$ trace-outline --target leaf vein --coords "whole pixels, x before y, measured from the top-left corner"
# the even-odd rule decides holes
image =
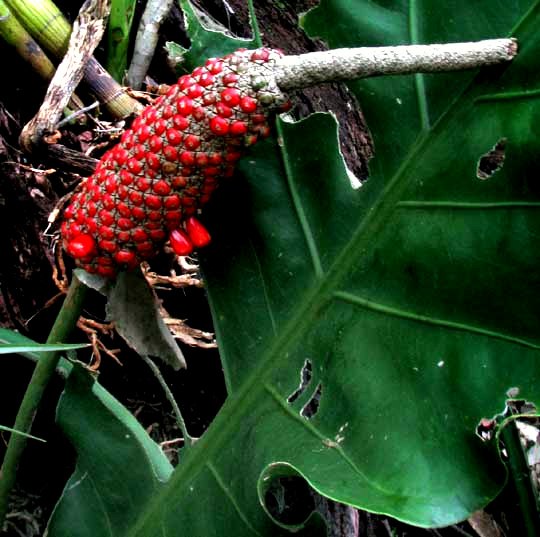
[[[243,512],[239,504],[227,485],[224,481],[216,468],[211,461],[207,461],[206,466],[210,471],[219,487],[220,487],[233,506],[235,510],[238,514],[240,518],[244,523],[253,533],[262,537],[262,536],[252,525],[249,521],[246,516]]]
[[[266,383],[264,386],[265,389],[272,397],[285,413],[299,423],[318,439],[321,441],[321,444],[335,450],[339,455],[357,475],[357,476],[377,490],[387,494],[393,494],[392,492],[382,487],[368,478],[345,452],[342,446],[337,442],[333,441],[323,434],[307,419],[302,417],[293,410],[273,385]]]
[[[396,204],[396,208],[430,209],[442,208],[455,209],[515,209],[540,208],[540,202],[524,201],[482,202],[466,202],[446,200],[420,201],[414,200],[403,200]]]
[[[321,259],[313,233],[308,219],[303,207],[301,199],[294,181],[294,175],[288,152],[284,144],[280,144],[281,153],[285,174],[287,184],[295,212],[299,222],[309,253],[315,274],[320,280],[324,275]],[[280,139],[284,138],[283,128],[278,120],[277,125],[278,134]]]
[[[435,318],[417,313],[404,310],[378,303],[369,299],[366,299],[349,292],[341,291],[336,291],[333,295],[335,299],[368,309],[393,316],[436,326],[463,331],[479,335],[491,337],[512,343],[515,343],[529,348],[540,349],[540,345],[533,342],[506,334],[463,323],[456,322],[451,320]]]
[[[420,119],[420,125],[422,130],[428,130],[430,127],[430,122],[427,97],[425,85],[425,76],[419,73],[414,75],[414,82],[418,108]],[[416,0],[410,0],[408,14],[409,32],[411,44],[420,44],[418,20],[418,8]]]

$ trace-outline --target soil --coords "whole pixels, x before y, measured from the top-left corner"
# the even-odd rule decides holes
[[[0,326],[17,330],[39,342],[45,341],[61,302],[53,277],[52,237],[46,233],[48,216],[60,198],[72,190],[78,179],[72,170],[54,161],[44,162],[23,153],[19,148],[18,137],[22,128],[38,110],[47,86],[17,57],[17,73],[5,81],[0,94],[0,165],[3,173],[0,188],[1,259],[0,264]],[[6,535],[42,536],[46,522],[74,466],[74,452],[54,424],[55,407],[64,382],[58,378],[52,382],[35,421],[34,434],[47,440],[47,444],[30,442],[20,465],[19,478],[13,498]],[[121,366],[105,355],[100,370],[100,382],[131,410],[154,439],[159,442],[180,437],[171,409],[158,383],[148,371],[148,366],[117,337],[112,340],[104,336],[101,341],[109,348],[120,348]],[[226,395],[218,351],[182,345],[188,368],[177,373],[166,367],[163,372],[182,410],[192,436],[200,436],[220,409]],[[333,503],[312,494],[303,482],[291,480],[286,484],[288,510],[282,516],[288,521],[302,520],[314,504],[332,522],[332,535],[352,536],[476,535],[468,524],[437,530],[412,528],[384,516],[376,516]],[[331,110],[343,119],[340,133],[343,152],[349,167],[359,178],[367,179],[367,161],[372,150],[367,129],[355,100],[341,84],[309,90],[298,97],[296,112],[301,117],[318,110]],[[297,26],[297,16],[318,2],[314,0],[256,1],[257,14],[266,44],[280,49],[285,42],[288,54],[323,49],[323,44],[309,40]],[[0,424],[12,424],[34,365],[20,356],[4,356],[0,386]],[[212,332],[212,321],[203,288],[190,287],[166,291],[161,295],[170,314],[186,321],[189,326]],[[159,46],[149,73],[152,79],[161,83],[173,83],[175,78],[166,61],[163,44],[172,40],[188,47],[182,16],[176,6],[162,27]],[[247,35],[248,17],[244,0],[196,1],[199,8],[240,36]],[[93,136],[85,126],[76,125],[63,129],[61,143],[81,152]],[[103,301],[96,292],[88,301],[87,314],[95,319],[103,319]],[[57,4],[72,21],[80,4],[66,2]],[[11,58],[15,53],[1,42],[0,53]],[[176,461],[176,447],[167,450],[171,460]],[[84,340],[84,334],[74,334],[75,341]],[[99,60],[102,50],[95,53]]]

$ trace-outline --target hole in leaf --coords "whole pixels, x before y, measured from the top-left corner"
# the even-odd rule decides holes
[[[318,411],[322,392],[322,385],[323,384],[319,383],[316,388],[313,394],[307,403],[305,404],[300,413],[304,418],[310,419],[314,417]]]
[[[479,179],[484,180],[489,178],[502,168],[505,160],[505,150],[507,142],[507,138],[501,138],[496,144],[493,149],[481,157],[478,163],[476,175]]]
[[[307,482],[302,477],[296,476],[276,478],[271,483],[265,495],[265,504],[271,516],[283,524],[288,525],[303,524],[313,511],[315,506],[311,490]]]
[[[312,365],[310,360],[306,359],[304,363],[300,372],[300,383],[298,387],[287,399],[288,403],[293,403],[298,397],[304,393],[308,386],[311,380],[312,376]]]

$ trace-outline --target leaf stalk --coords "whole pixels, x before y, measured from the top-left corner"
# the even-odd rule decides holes
[[[13,428],[22,433],[29,433],[37,410],[45,390],[54,373],[61,356],[61,351],[43,353],[35,368],[17,415]],[[58,315],[47,340],[47,344],[57,344],[67,341],[80,316],[85,293],[87,288],[74,276],[65,300]],[[0,472],[0,529],[3,524],[8,509],[9,495],[15,483],[18,466],[27,441],[26,437],[19,434],[11,436]]]

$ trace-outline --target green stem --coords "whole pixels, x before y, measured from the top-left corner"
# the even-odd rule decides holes
[[[263,46],[260,32],[254,7],[253,0],[248,0],[248,8],[250,20],[253,32],[253,36],[255,43],[258,48]]]
[[[43,78],[48,81],[54,76],[55,69],[52,63],[39,46],[28,33],[13,14],[12,14],[4,1],[0,0],[0,35],[10,46],[14,47],[20,56],[30,63],[33,69]]]
[[[44,392],[53,374],[61,356],[61,351],[43,353],[35,368],[17,415],[13,428],[21,432],[29,433],[37,410]],[[69,291],[48,337],[47,343],[61,343],[66,341],[74,328],[80,315],[86,288],[74,275]],[[21,435],[12,435],[9,441],[2,467],[0,471],[0,528],[2,527],[8,507],[9,495],[15,483],[17,470],[27,439]]]
[[[30,2],[26,0],[5,0],[11,11],[26,29],[40,45],[58,58],[62,58],[68,46],[72,29],[71,25],[54,3],[49,0],[34,0]],[[112,116],[122,118],[142,109],[141,105],[127,93],[126,89],[116,82],[93,56],[88,60],[84,73],[84,78],[90,89],[106,107]]]
[[[54,3],[49,0],[33,0],[31,3],[26,0],[5,0],[11,10],[31,35],[46,49],[53,53],[56,57],[60,57],[64,54],[68,44],[71,31],[71,25]]]
[[[144,361],[148,364],[165,393],[165,394],[175,413],[177,422],[182,433],[184,441],[184,449],[188,450],[193,443],[193,438],[189,435],[186,424],[179,407],[175,399],[173,394],[162,375],[161,372],[157,366],[147,355],[141,354]]]
[[[516,507],[520,513],[525,532],[524,537],[536,537],[540,535],[540,521],[537,501],[531,480],[529,467],[522,447],[515,419],[513,419],[504,426],[501,432],[500,437],[503,442],[507,452],[509,476],[517,494],[517,498]]]

